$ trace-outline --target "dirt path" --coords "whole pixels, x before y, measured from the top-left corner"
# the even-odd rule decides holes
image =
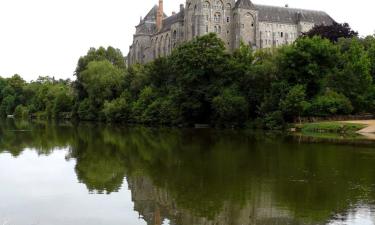
[[[375,135],[375,120],[360,120],[358,121],[344,121],[348,123],[362,124],[367,125],[367,127],[359,131],[358,132],[358,133],[363,134],[367,134],[371,136],[373,136],[369,134],[371,134]]]

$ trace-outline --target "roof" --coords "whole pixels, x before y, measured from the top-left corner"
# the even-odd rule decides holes
[[[255,9],[255,7],[251,1],[249,0],[238,0],[235,5],[235,8],[251,9]]]
[[[175,23],[179,22],[181,19],[183,22],[184,16],[184,15],[183,11],[178,12],[180,13],[175,14],[164,19],[163,22],[162,30],[159,32],[166,32],[164,31],[170,30],[171,26]]]
[[[322,11],[308,10],[292,8],[261,5],[255,5],[255,6],[259,13],[259,22],[268,22],[291,23],[296,23],[300,21],[305,22],[310,22],[316,24],[322,24],[329,25],[333,23],[334,21],[328,14]]]
[[[143,20],[144,21],[156,21],[158,10],[158,5],[154,5],[152,9],[147,13]],[[167,16],[164,12],[164,18],[168,17]]]

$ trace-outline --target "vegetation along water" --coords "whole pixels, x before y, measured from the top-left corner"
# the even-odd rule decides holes
[[[190,126],[196,124],[207,124],[224,127],[256,127],[270,129],[279,129],[301,117],[326,117],[341,115],[375,113],[375,36],[360,38],[349,27],[336,24],[334,28],[318,27],[292,44],[275,49],[258,50],[254,52],[251,47],[243,45],[232,54],[226,52],[222,41],[213,34],[199,37],[176,48],[170,56],[158,59],[151,63],[143,65],[126,66],[125,59],[120,51],[111,47],[107,48],[92,49],[84,56],[80,58],[75,73],[76,81],[58,80],[48,77],[41,77],[37,80],[27,83],[18,75],[5,79],[0,79],[0,116],[13,115],[17,117],[58,118],[75,119],[89,121],[103,121],[157,125]]]

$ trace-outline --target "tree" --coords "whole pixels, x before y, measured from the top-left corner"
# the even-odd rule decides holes
[[[298,116],[300,122],[301,124],[301,116],[309,106],[308,102],[306,100],[306,94],[305,87],[302,85],[297,85],[291,88],[291,89],[286,96],[285,99],[281,100],[280,104],[280,108],[285,116],[285,117],[289,119],[293,119]]]
[[[245,98],[237,93],[234,89],[225,89],[220,95],[216,96],[213,100],[213,117],[216,124],[229,127],[234,126],[243,126],[247,120],[248,108],[247,102]]]
[[[89,100],[85,102],[93,105],[88,108],[94,108],[97,113],[102,111],[102,108],[105,101],[110,101],[116,98],[121,94],[123,90],[124,76],[124,71],[115,66],[111,63],[107,60],[103,61],[94,61],[89,63],[86,70],[81,72],[81,83],[86,93]]]
[[[313,101],[310,108],[309,107],[309,112],[311,115],[318,116],[322,116],[342,115],[346,115],[350,114],[353,110],[353,107],[350,101],[347,97],[342,94],[340,94],[330,90],[327,90],[324,94],[324,95],[319,96],[315,99]]]
[[[108,47],[107,49],[101,47],[97,49],[91,47],[87,54],[79,59],[75,72],[76,80],[74,83],[75,91],[76,89],[78,99],[81,100],[88,96],[83,86],[82,76],[82,72],[88,69],[88,65],[92,62],[99,61],[107,61],[111,63],[115,67],[121,70],[126,70],[125,58],[119,49],[116,49],[112,47]]]
[[[111,101],[107,101],[104,103],[103,112],[105,116],[107,121],[114,122],[120,122],[120,121],[124,122],[128,122],[130,116],[130,112],[131,108],[125,96],[122,96],[122,97],[115,99]]]
[[[225,52],[225,46],[221,39],[214,34],[210,34],[204,36],[198,37],[189,42],[183,44],[173,51],[170,59],[174,76],[176,81],[176,85],[178,89],[179,99],[181,106],[181,111],[185,121],[190,124],[197,123],[208,123],[210,120],[212,98],[218,94],[221,88],[218,83],[223,75],[223,70],[228,58]]]
[[[372,43],[369,49],[368,50],[368,55],[370,59],[371,74],[372,74],[373,81],[375,81],[375,38],[372,42]]]
[[[333,42],[337,42],[340,38],[346,38],[350,39],[351,38],[358,37],[358,32],[353,31],[350,27],[348,23],[345,23],[341,24],[333,21],[332,25],[317,25],[310,30],[309,32],[305,33],[304,32],[304,36],[311,37],[318,36],[322,38],[325,38]]]
[[[339,59],[339,49],[333,44],[326,40],[319,37],[314,37],[312,38],[302,38],[297,40],[293,45],[282,47],[278,52],[276,60],[277,66],[278,79],[287,83],[291,86],[300,85],[305,85],[306,89],[306,98],[311,99],[321,91],[323,81],[328,75],[334,73],[336,70],[336,66]]]
[[[328,86],[333,90],[346,96],[350,99],[354,107],[355,112],[359,112],[363,111],[366,107],[365,95],[371,87],[372,83],[372,78],[370,72],[370,60],[367,53],[364,48],[360,43],[358,39],[352,39],[349,46],[344,45],[340,58],[338,61],[338,71],[330,75],[328,82]]]

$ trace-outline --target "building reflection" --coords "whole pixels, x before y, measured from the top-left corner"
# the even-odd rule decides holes
[[[40,154],[47,154],[62,149],[68,149],[66,160],[75,160],[75,171],[78,179],[91,193],[108,194],[120,191],[126,184],[131,191],[134,208],[149,225],[161,225],[165,221],[170,221],[170,225],[251,225],[326,224],[337,217],[344,221],[352,215],[351,210],[359,205],[375,206],[375,153],[372,147],[353,145],[338,145],[334,143],[296,142],[292,138],[270,134],[234,131],[165,129],[126,128],[93,124],[83,124],[75,125],[68,123],[61,124],[45,123],[17,123],[10,121],[0,126],[0,152],[9,152],[16,158],[27,148],[33,149]]]

